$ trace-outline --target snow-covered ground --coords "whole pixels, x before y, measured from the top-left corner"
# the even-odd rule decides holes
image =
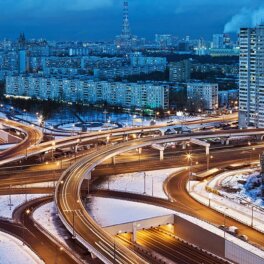
[[[163,183],[171,174],[179,172],[185,168],[175,168],[171,169],[160,170],[145,172],[141,172],[122,174],[114,176],[109,177],[107,181],[101,184],[96,188],[101,189],[107,189],[115,191],[132,192],[130,193],[144,194],[160,198],[166,199],[168,198],[165,193],[163,189]]]
[[[204,205],[209,206],[215,210],[220,212],[240,222],[252,227],[257,230],[264,233],[264,213],[256,208],[252,208],[252,206],[248,206],[242,205],[236,202],[225,197],[210,193],[206,191],[207,181],[191,181],[191,190],[190,195]],[[187,188],[189,191],[189,182]],[[252,217],[252,209],[253,211],[253,220]]]
[[[55,237],[62,243],[66,246],[65,239],[69,239],[69,234],[62,225],[62,224],[59,220],[57,213],[57,210],[54,202],[43,205],[34,212],[33,216],[35,221],[51,234]]]
[[[251,168],[239,170],[234,171],[226,172],[220,174],[208,183],[209,188],[217,189],[224,196],[235,201],[241,202],[243,200],[256,205],[257,206],[262,206],[264,209],[264,203],[261,197],[261,181],[260,170],[257,166],[257,168]]]
[[[67,249],[72,252],[72,248],[71,250],[68,245],[67,240],[71,239],[70,235],[66,229],[63,225],[58,216],[56,207],[54,202],[53,202],[46,204],[37,209],[33,214],[33,217],[36,223],[44,229],[51,237],[56,239],[61,247]],[[86,263],[85,259],[76,252],[75,251],[74,257],[76,257],[76,261],[78,261],[81,263]]]
[[[91,203],[88,204],[88,210],[91,215],[99,225],[103,227],[115,225],[130,222],[132,222],[145,219],[155,217],[172,214],[175,212],[170,210],[169,210],[155,206],[139,203],[119,200],[107,198],[101,198],[92,198]]]
[[[16,146],[18,144],[0,144],[0,151],[8,149]]]
[[[21,195],[1,195],[0,198],[0,217],[3,218],[11,219],[12,218],[12,214],[15,209],[16,208],[24,203],[29,200],[35,199],[43,196],[44,195],[26,194],[28,195],[25,194]],[[11,204],[10,202],[11,200]]]
[[[45,263],[25,245],[19,240],[9,235],[2,232],[0,232],[0,263],[3,264],[36,264]]]
[[[118,128],[119,127],[115,124],[110,123],[107,123],[93,127],[87,127],[87,131],[89,132],[102,131],[114,129]],[[71,123],[63,125],[62,125],[57,128],[62,129],[71,132],[76,132],[82,131],[82,127],[80,126],[75,126],[75,123]]]

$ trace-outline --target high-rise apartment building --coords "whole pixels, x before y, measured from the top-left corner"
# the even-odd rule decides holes
[[[20,50],[19,53],[19,73],[26,73],[27,69],[27,51],[25,50]]]
[[[186,82],[190,81],[191,75],[191,64],[190,60],[183,60],[183,61],[172,63],[169,65],[170,75],[170,81],[173,82]]]
[[[264,152],[260,155],[260,159],[261,175],[262,180],[261,185],[261,196],[264,202]]]
[[[264,25],[261,25],[254,28],[242,28],[240,31],[240,67],[239,90],[239,123],[241,127],[246,127],[250,126],[259,127],[264,127]]]

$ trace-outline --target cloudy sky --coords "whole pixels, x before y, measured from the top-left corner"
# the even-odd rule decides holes
[[[41,37],[53,40],[108,40],[112,39],[114,35],[119,34],[122,21],[122,0],[0,0],[0,38],[15,38],[20,32],[24,31],[29,38],[37,38]],[[193,37],[198,37],[202,36],[209,39],[213,33],[230,32],[234,33],[242,26],[251,26],[264,19],[264,0],[130,0],[130,21],[133,34],[151,39],[153,39],[155,33],[172,33],[180,36],[189,35]]]

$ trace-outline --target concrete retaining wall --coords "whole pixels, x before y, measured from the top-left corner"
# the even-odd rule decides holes
[[[175,225],[174,229],[175,235],[188,242],[198,246],[216,255],[224,258],[225,256],[225,243],[223,238],[216,234],[204,229],[203,228],[184,219],[178,216],[175,216]]]
[[[262,264],[264,263],[264,259],[249,251],[241,248],[240,246],[230,241],[226,241],[225,246],[225,252],[226,258],[237,263],[242,264]]]
[[[105,226],[104,230],[113,235],[117,235],[119,233],[132,233],[133,231],[133,225],[137,224],[136,225],[136,228],[137,230],[148,229],[155,227],[156,227],[169,224],[174,224],[174,215],[167,215],[169,216],[164,216],[152,218],[147,219],[134,222],[126,223],[118,225],[106,227]]]

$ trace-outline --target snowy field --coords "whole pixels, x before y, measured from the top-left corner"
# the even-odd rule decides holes
[[[30,249],[19,240],[9,235],[2,232],[0,232],[0,263],[3,264],[40,264],[45,263],[39,259],[37,255],[33,253]]]
[[[38,198],[43,196],[44,195],[26,194],[28,195],[25,194],[21,195],[1,195],[0,198],[0,216],[1,218],[10,219],[12,218],[12,214],[15,209],[27,201]],[[11,200],[11,204],[10,202]]]
[[[107,181],[96,187],[99,189],[108,189],[114,191],[119,191],[135,193],[140,194],[144,194],[155,197],[159,198],[168,199],[164,191],[163,186],[164,181],[168,178],[171,174],[180,172],[185,168],[175,168],[171,169],[160,170],[145,172],[141,172],[122,174],[114,176],[109,177]]]

